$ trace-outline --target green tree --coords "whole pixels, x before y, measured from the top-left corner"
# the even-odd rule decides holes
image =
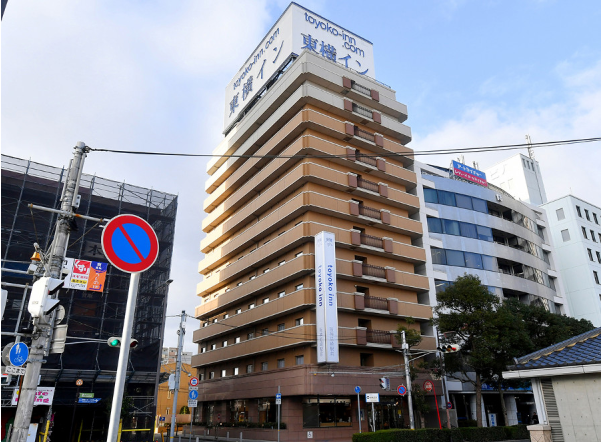
[[[407,327],[416,323],[415,319],[411,317],[407,317],[405,321],[407,325],[399,325],[397,329],[398,333],[396,337],[398,342],[402,345],[402,332],[405,332],[406,341],[409,347],[414,347],[420,344],[422,340],[421,331],[413,328]]]
[[[189,410],[188,406],[185,405],[181,407],[179,414],[190,414],[190,410]]]
[[[491,376],[490,372],[497,355],[497,343],[499,339],[499,331],[496,321],[496,313],[501,304],[497,296],[489,292],[488,288],[482,284],[477,276],[467,275],[457,278],[455,282],[437,295],[438,305],[434,308],[435,316],[433,322],[441,333],[454,333],[449,340],[461,344],[460,352],[445,355],[445,364],[447,373],[461,373],[461,382],[469,382],[473,384],[476,390],[476,408],[477,426],[481,428],[483,419],[481,410],[482,398],[482,380]],[[475,372],[475,376],[469,376]]]

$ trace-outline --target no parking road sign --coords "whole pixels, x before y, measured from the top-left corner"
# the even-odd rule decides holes
[[[402,396],[405,396],[407,392],[407,388],[403,385],[402,384],[398,386],[397,389],[398,394]]]
[[[119,215],[108,222],[103,231],[101,241],[104,253],[112,265],[125,272],[132,273],[143,272],[152,266],[158,257],[158,240],[156,234],[150,225],[143,219],[134,215]]]

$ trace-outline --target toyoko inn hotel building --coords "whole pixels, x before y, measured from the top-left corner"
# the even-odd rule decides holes
[[[198,302],[195,312],[201,326],[192,336],[198,350],[191,360],[201,380],[196,421],[211,424],[276,423],[276,393],[281,392],[281,420],[285,425],[283,440],[348,438],[359,429],[358,414],[365,432],[372,405],[365,403],[365,393],[380,393],[380,401],[374,406],[377,428],[394,428],[408,425],[407,405],[395,388],[406,381],[399,371],[402,360],[396,330],[400,324],[422,331],[423,340],[419,348],[433,350],[436,342],[429,324],[432,313],[428,298],[429,278],[414,271],[426,263],[416,188],[417,179],[409,156],[389,156],[396,153],[410,154],[411,129],[402,123],[407,119],[407,107],[397,101],[393,89],[375,80],[372,43],[355,34],[292,2],[226,87],[224,130],[225,138],[214,152],[219,155],[209,163],[201,251],[205,254],[198,268],[203,277],[197,288]],[[270,430],[244,428],[244,437],[268,440],[277,436]],[[379,377],[390,377],[391,391],[381,390]]]

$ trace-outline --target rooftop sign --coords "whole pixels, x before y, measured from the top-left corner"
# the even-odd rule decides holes
[[[375,78],[375,73],[372,43],[295,3],[291,3],[279,19],[226,87],[225,100],[224,130],[228,130],[242,112],[262,90],[269,80],[275,77],[292,56],[298,56],[305,50],[352,69],[363,75]]]
[[[466,180],[485,187],[488,187],[486,176],[487,175],[483,172],[453,160],[452,165],[453,174],[458,177],[462,178]]]

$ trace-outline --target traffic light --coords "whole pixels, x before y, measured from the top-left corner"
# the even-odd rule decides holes
[[[460,350],[461,346],[458,344],[445,344],[447,345],[442,345],[436,348],[443,353],[452,353],[457,352]]]
[[[121,347],[122,339],[121,337],[111,337],[107,340],[107,344],[111,347]],[[130,349],[132,349],[136,348],[138,344],[138,340],[134,338],[132,338],[130,342]]]
[[[59,279],[48,277],[40,277],[32,286],[28,309],[32,317],[39,318],[49,314],[59,305],[59,300],[49,297],[64,285],[64,281]]]
[[[385,377],[382,377],[379,379],[380,383],[380,388],[388,390],[389,388],[389,379]]]

